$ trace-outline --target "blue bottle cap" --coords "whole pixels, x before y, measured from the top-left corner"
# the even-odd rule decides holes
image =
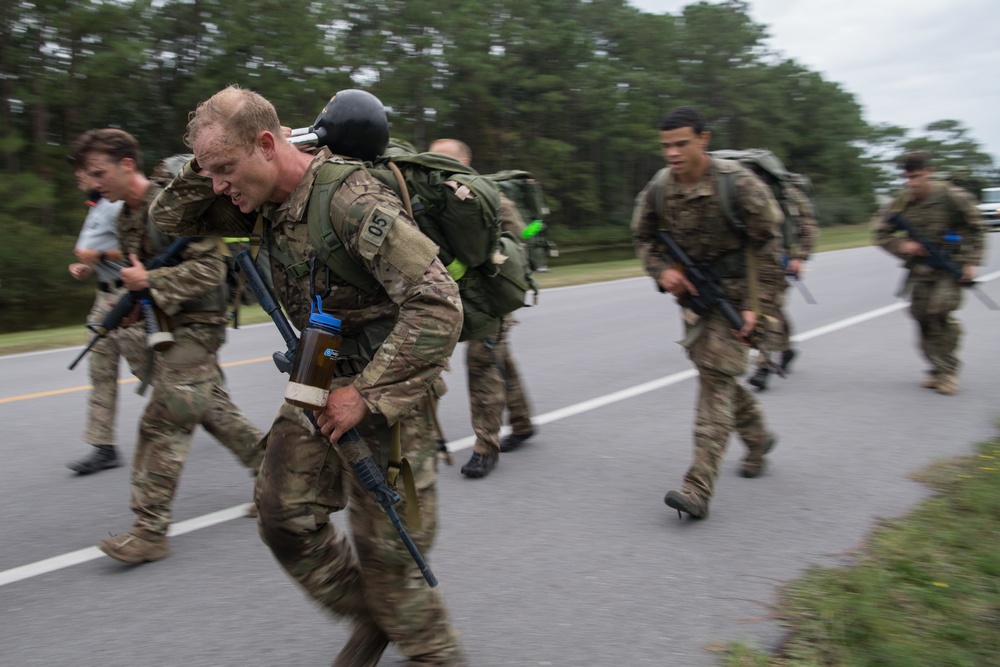
[[[311,313],[309,321],[310,325],[328,329],[339,330],[341,326],[341,322],[338,318],[326,313],[315,311]]]

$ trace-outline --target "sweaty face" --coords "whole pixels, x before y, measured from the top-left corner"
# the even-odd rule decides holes
[[[674,175],[682,180],[693,175],[699,175],[706,159],[705,150],[711,134],[707,131],[697,135],[692,127],[683,127],[677,129],[660,131],[660,143],[664,158],[673,171]]]
[[[123,201],[128,193],[132,175],[134,171],[134,162],[127,157],[116,163],[113,158],[103,153],[91,152],[86,156],[85,171],[92,188],[98,190],[104,198],[112,202]]]
[[[199,132],[192,149],[203,174],[211,178],[216,194],[228,197],[244,213],[251,212],[270,199],[276,188],[277,178],[271,163],[264,155],[259,145],[247,146],[234,143],[220,125],[212,125]]]

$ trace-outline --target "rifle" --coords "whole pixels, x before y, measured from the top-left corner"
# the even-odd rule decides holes
[[[796,273],[789,271],[790,257],[786,254],[782,254],[781,259],[781,265],[784,272],[784,276],[796,286],[808,304],[816,306],[817,302],[809,290]]]
[[[922,234],[907,220],[897,211],[887,218],[887,222],[896,229],[906,232],[910,239],[920,244],[927,251],[926,263],[929,267],[945,271],[951,275],[961,287],[969,288],[990,310],[1000,310],[1000,306],[979,289],[977,280],[963,280],[963,272],[961,267],[956,263],[938,246],[934,244]],[[945,239],[955,243],[962,241],[961,237],[956,235],[952,238]],[[902,293],[901,289],[897,296]]]
[[[705,316],[714,308],[718,309],[733,330],[740,331],[745,323],[740,313],[727,299],[722,288],[721,280],[713,268],[707,263],[693,261],[669,233],[663,230],[657,230],[655,239],[666,247],[666,253],[661,256],[669,262],[681,264],[685,276],[697,290],[698,294],[688,294],[692,310],[698,315]],[[770,370],[782,377],[786,376],[783,370],[771,361],[770,356],[764,346],[765,333],[756,328],[747,338],[747,342],[764,357]]]
[[[168,339],[164,337],[162,326],[153,314],[153,303],[147,289],[123,294],[100,323],[88,323],[86,327],[96,335],[69,366],[69,370],[73,370],[84,357],[98,342],[120,326],[123,320],[134,311],[136,305],[141,305],[147,332],[150,336],[151,347],[158,350],[166,346]],[[146,265],[147,270],[153,270],[176,264],[181,251],[197,238],[190,237],[177,237],[163,253],[152,258]]]
[[[438,581],[400,520],[394,505],[400,501],[400,497],[386,482],[384,474],[356,429],[352,427],[337,443],[364,489],[373,493],[377,502],[381,505],[430,587],[437,587]],[[299,342],[298,336],[282,311],[269,287],[264,281],[249,251],[245,250],[237,254],[235,260],[247,283],[260,305],[273,321],[286,345],[286,351],[275,351],[272,356],[278,371],[289,374],[293,365]],[[306,416],[318,432],[319,428],[315,415],[309,410],[303,410]]]

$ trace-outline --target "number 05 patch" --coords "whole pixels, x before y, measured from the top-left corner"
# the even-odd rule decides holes
[[[381,246],[393,224],[399,214],[399,209],[385,204],[380,204],[375,206],[365,220],[362,226],[361,240],[377,248]]]

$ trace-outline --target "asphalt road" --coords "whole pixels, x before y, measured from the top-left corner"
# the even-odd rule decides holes
[[[766,475],[751,481],[737,476],[742,444],[731,443],[708,521],[681,520],[661,501],[666,490],[678,487],[691,455],[691,427],[697,382],[680,346],[679,314],[672,298],[657,294],[646,278],[545,291],[538,307],[522,311],[512,344],[538,415],[539,434],[484,480],[467,480],[457,470],[472,452],[462,347],[454,357],[441,417],[457,462],[440,474],[441,531],[429,560],[475,667],[644,665],[692,667],[717,665],[710,645],[733,639],[773,648],[783,635],[773,616],[776,587],[814,565],[841,565],[880,517],[900,516],[927,492],[907,475],[939,457],[968,453],[972,442],[994,436],[1000,407],[999,316],[968,295],[960,316],[965,328],[961,394],[948,398],[918,386],[925,366],[916,352],[914,325],[893,295],[901,275],[895,260],[874,247],[821,254],[811,263],[807,281],[820,305],[809,305],[792,292],[789,308],[801,339],[793,374],[760,395],[771,427],[781,436]],[[0,664],[89,667],[316,666],[330,664],[350,629],[315,607],[278,567],[240,507],[251,498],[251,480],[230,454],[199,430],[175,504],[173,554],[163,561],[129,569],[99,554],[94,543],[129,526],[127,467],[76,478],[63,464],[87,451],[80,439],[86,400],[86,373],[65,370],[78,349],[0,358]],[[262,429],[267,427],[281,399],[284,380],[268,358],[281,340],[269,325],[233,331],[222,356],[233,398]],[[143,402],[126,383],[119,404],[119,443],[129,456]],[[1000,302],[1000,251],[994,234],[984,290]],[[381,664],[402,664],[392,649]]]

